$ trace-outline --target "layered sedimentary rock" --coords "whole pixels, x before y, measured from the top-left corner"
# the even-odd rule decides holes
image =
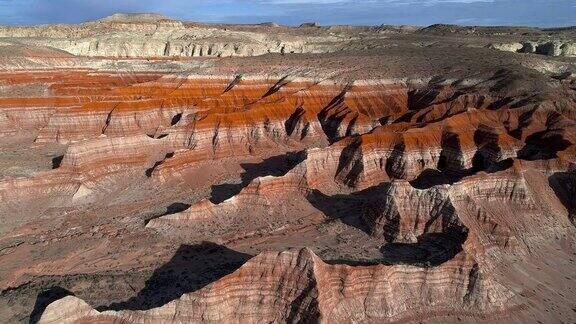
[[[200,322],[234,321],[243,322],[287,322],[310,321],[333,322],[362,321],[392,321],[410,317],[417,312],[457,313],[462,311],[469,312],[483,312],[489,309],[495,310],[510,306],[512,294],[482,271],[470,257],[463,255],[437,268],[428,269],[411,266],[377,266],[353,267],[342,265],[329,265],[323,262],[308,248],[298,251],[272,252],[257,256],[232,274],[193,294],[185,295],[165,306],[144,312],[97,312],[88,305],[74,297],[67,297],[52,304],[47,309],[38,323],[60,323],[110,321],[137,323],[152,321],[160,323],[177,321]],[[431,281],[435,283],[430,287],[422,285]],[[448,301],[444,296],[452,296]]]
[[[569,41],[561,42],[563,41],[524,41],[526,42],[516,43],[490,44],[490,47],[494,49],[520,53],[532,53],[550,56],[563,56],[572,57],[576,56],[576,43]]]
[[[18,42],[38,46],[47,46],[65,51],[74,55],[106,57],[209,57],[254,56],[272,53],[322,53],[335,51],[341,48],[340,38],[329,35],[322,37],[282,34],[273,35],[252,31],[236,31],[217,26],[197,26],[166,18],[152,18],[141,16],[112,16],[108,18],[75,26],[65,26],[62,30],[52,26],[32,27],[0,27],[0,38],[18,38]]]

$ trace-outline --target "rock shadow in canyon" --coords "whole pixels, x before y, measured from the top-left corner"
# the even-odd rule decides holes
[[[270,86],[269,90],[261,97],[264,98],[268,97],[276,93],[283,87],[289,83],[290,83],[289,76],[285,76],[281,78],[271,87]]]
[[[191,204],[179,202],[175,202],[167,206],[165,212],[161,214],[154,214],[151,216],[146,218],[145,221],[145,225],[147,225],[151,220],[159,218],[165,216],[174,214],[185,211],[189,208],[190,208]]]
[[[171,260],[154,271],[151,277],[147,280],[144,288],[134,296],[124,301],[98,308],[99,311],[108,310],[146,310],[164,305],[169,302],[178,298],[184,294],[194,292],[236,270],[252,257],[251,255],[235,251],[223,246],[209,242],[203,242],[195,245],[181,245],[173,256]]]
[[[35,302],[34,307],[30,315],[29,323],[34,324],[38,322],[45,309],[53,302],[67,296],[74,295],[73,293],[66,289],[58,286],[56,286],[44,291],[38,295]]]
[[[57,156],[53,158],[52,159],[51,161],[52,165],[52,169],[56,169],[60,167],[62,162],[64,158],[64,155],[59,155],[61,156]]]
[[[300,106],[298,106],[295,110],[285,122],[284,124],[287,135],[291,137],[302,118],[305,114],[305,109]],[[306,137],[308,130],[310,126],[310,123],[306,123],[303,128],[300,137],[301,141],[302,140]]]
[[[300,151],[298,152],[292,152],[270,157],[258,163],[242,163],[241,166],[245,171],[240,175],[241,181],[240,183],[228,183],[216,185],[213,185],[211,189],[211,196],[210,201],[213,203],[218,204],[236,195],[253,180],[259,177],[270,176],[283,176],[306,158],[306,151]]]
[[[525,141],[525,146],[519,150],[517,155],[520,159],[532,161],[535,160],[546,160],[553,159],[558,157],[557,153],[565,150],[573,144],[570,141],[565,139],[561,134],[546,130],[546,131],[537,132],[527,137]]]
[[[148,178],[152,177],[153,174],[155,170],[167,160],[175,156],[173,152],[170,152],[166,154],[163,160],[157,161],[155,162],[153,166],[147,169],[146,168],[145,174]]]
[[[346,94],[350,91],[352,84],[347,84],[338,95],[333,98],[317,115],[317,117],[322,129],[330,143],[334,143],[343,137],[338,136],[338,131],[347,114],[350,113],[345,103]],[[354,125],[348,125],[349,130]]]
[[[395,265],[408,265],[426,268],[439,266],[457,256],[463,249],[463,245],[468,234],[462,233],[456,236],[452,233],[425,233],[418,237],[416,243],[402,243],[394,242],[383,245],[380,249],[381,257],[370,261],[361,261],[346,259],[340,259],[326,260],[325,262],[331,264],[344,264],[352,266],[368,266],[382,264],[390,266]]]
[[[574,226],[576,226],[576,170],[565,172],[558,172],[549,177],[549,184],[555,194],[566,209],[568,213],[568,217]]]
[[[171,120],[171,126],[173,126],[177,125],[180,120],[182,119],[183,113],[179,113],[175,115],[174,115],[172,119]]]
[[[357,183],[359,177],[364,169],[361,157],[361,141],[357,139],[350,144],[345,147],[340,155],[337,169],[336,173],[338,177],[340,177],[345,184],[352,187]]]
[[[381,247],[382,258],[381,263],[389,265],[404,264],[422,267],[431,267],[438,266],[452,259],[462,251],[462,245],[466,239],[467,233],[425,233],[418,237],[416,243],[387,243]]]
[[[394,147],[390,156],[386,159],[385,170],[390,179],[402,179],[406,178],[406,161],[404,157],[406,149],[404,141],[397,143]]]
[[[309,192],[305,197],[311,205],[323,213],[327,218],[332,220],[339,219],[345,224],[356,228],[370,235],[370,231],[367,226],[362,217],[365,205],[372,200],[377,199],[381,197],[390,184],[385,183],[357,192],[349,194],[340,194],[329,196],[316,189]]]
[[[425,169],[413,180],[409,182],[415,189],[429,189],[438,185],[451,185],[458,182],[464,178],[475,174],[481,171],[488,173],[493,173],[506,170],[512,167],[514,162],[513,158],[509,158],[504,160],[499,161],[488,168],[482,168],[474,167],[462,170],[458,172],[434,169]]]
[[[428,88],[424,89],[416,89],[408,91],[408,111],[418,111],[425,108],[429,106],[437,99],[440,94],[440,88]]]
[[[468,168],[464,168],[464,156],[458,134],[448,131],[443,134],[441,142],[441,150],[440,155],[436,169],[430,168],[423,170],[415,179],[410,182],[413,187],[419,189],[427,189],[439,185],[451,185],[467,177],[482,171],[488,173],[503,171],[513,166],[513,158],[501,159],[502,152],[493,134],[488,134],[486,130],[479,129],[475,131],[474,139],[477,150],[472,158],[472,166]]]

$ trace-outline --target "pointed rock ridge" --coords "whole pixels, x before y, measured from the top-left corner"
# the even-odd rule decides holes
[[[415,243],[416,238],[425,234],[440,233],[463,243],[466,238],[468,230],[460,221],[449,196],[448,186],[438,186],[428,189],[422,190],[412,187],[408,181],[394,181],[385,190],[383,199],[375,201],[365,207],[364,219],[369,225],[372,235],[384,237],[388,242]]]
[[[390,266],[380,265],[356,267],[326,264],[308,248],[279,252],[265,252],[249,261],[233,273],[195,292],[187,294],[163,306],[145,311],[108,311],[100,313],[90,308],[87,304],[75,297],[67,297],[49,304],[38,323],[70,323],[78,321],[116,321],[126,323],[152,322],[161,323],[208,321],[275,322],[304,322],[315,321],[342,322],[352,318],[361,322],[370,320],[387,321],[401,320],[409,316],[409,311],[431,314],[459,313],[465,308],[467,313],[490,314],[514,303],[514,294],[495,281],[472,259],[463,253],[453,260],[437,267],[425,268],[403,265]]]

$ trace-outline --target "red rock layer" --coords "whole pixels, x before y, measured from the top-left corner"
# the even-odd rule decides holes
[[[307,80],[240,78],[206,78],[179,76],[161,76],[151,74],[115,75],[85,71],[76,71],[69,74],[44,72],[38,79],[28,79],[18,74],[5,74],[2,79],[5,84],[50,82],[49,93],[43,97],[29,98],[0,98],[1,121],[11,133],[18,129],[38,130],[37,142],[54,141],[66,143],[97,138],[102,135],[109,137],[126,137],[144,134],[157,138],[165,138],[166,150],[176,151],[194,149],[194,154],[180,154],[162,168],[174,168],[201,160],[251,154],[279,147],[294,147],[300,144],[325,138],[330,141],[356,134],[365,134],[358,138],[350,138],[336,144],[335,150],[344,145],[342,159],[350,162],[339,166],[339,177],[347,179],[350,185],[360,185],[364,178],[379,181],[389,178],[413,179],[425,169],[434,168],[444,159],[449,169],[469,169],[477,152],[488,165],[515,156],[529,140],[537,145],[557,139],[571,143],[575,135],[573,121],[557,107],[548,106],[517,108],[499,107],[493,110],[499,99],[489,94],[463,93],[451,88],[422,91],[410,90],[406,87],[374,82],[358,82],[347,85]],[[363,170],[359,176],[349,176],[349,169],[361,165]],[[387,175],[374,177],[374,172]],[[415,123],[424,126],[415,129]]]

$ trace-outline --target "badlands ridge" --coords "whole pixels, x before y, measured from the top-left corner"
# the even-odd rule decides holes
[[[437,26],[422,28],[407,26],[350,27],[346,26],[213,25],[176,21],[160,15],[117,15],[84,24],[0,28],[0,322],[44,323],[319,322],[332,323],[431,322],[573,322],[576,318],[576,74],[575,29]]]

